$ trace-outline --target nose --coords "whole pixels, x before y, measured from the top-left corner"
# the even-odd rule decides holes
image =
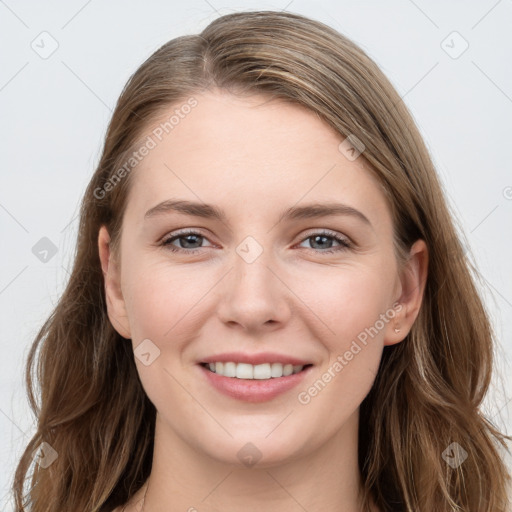
[[[222,322],[233,327],[235,326],[246,331],[256,332],[260,330],[275,330],[284,326],[291,316],[291,300],[293,294],[288,287],[282,271],[280,272],[279,268],[269,251],[264,251],[255,260],[251,262],[238,254],[234,256],[232,269],[222,281],[217,309],[218,315]]]

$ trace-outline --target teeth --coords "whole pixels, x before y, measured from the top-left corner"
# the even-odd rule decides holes
[[[230,377],[236,377],[237,370],[237,366],[235,363],[231,362],[226,362],[225,364],[224,362],[222,374],[225,376]]]
[[[238,363],[236,367],[236,378],[241,379],[253,379],[254,377],[254,366],[250,364],[240,363]],[[222,371],[218,373],[222,373],[222,375],[224,375]]]
[[[246,379],[267,380],[271,378],[276,378],[293,374],[300,372],[305,367],[302,365],[298,365],[275,363],[266,363],[257,365],[253,365],[245,363],[225,362],[216,362],[205,365],[213,372],[226,377],[233,377],[241,379]]]

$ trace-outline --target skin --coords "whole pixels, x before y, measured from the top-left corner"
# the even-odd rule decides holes
[[[111,251],[109,233],[104,226],[99,233],[99,252],[105,279],[109,318],[117,331],[135,347],[148,338],[161,352],[148,367],[134,357],[143,387],[157,410],[154,458],[144,510],[149,511],[316,511],[333,510],[360,511],[357,449],[359,406],[372,386],[384,346],[403,341],[419,313],[427,274],[428,249],[421,239],[412,246],[406,267],[399,269],[393,250],[391,213],[376,179],[365,166],[363,157],[351,161],[337,148],[344,139],[309,110],[258,95],[240,97],[216,90],[194,96],[199,104],[134,168],[118,253]],[[296,356],[314,363],[313,371],[302,384],[266,403],[248,403],[222,395],[207,383],[197,364],[203,357],[234,350],[250,352],[272,351]],[[360,334],[399,302],[396,314],[308,404],[299,403],[297,396],[325,373]],[[325,201],[343,202],[364,213],[372,226],[348,215],[278,222],[279,214],[287,207]],[[217,205],[226,212],[226,222],[169,212],[144,218],[149,209],[171,197]],[[248,235],[254,238],[264,251],[250,264],[235,251]],[[193,228],[204,238],[175,239],[172,245],[184,251],[176,254],[158,242],[184,228]],[[249,468],[238,459],[237,452],[249,441],[262,453],[257,464]],[[325,228],[353,242],[353,247],[326,255],[324,251],[342,247],[333,239],[310,238]],[[140,510],[145,484],[127,505],[126,511]],[[173,114],[174,104],[161,119]],[[184,252],[199,247],[197,255]]]

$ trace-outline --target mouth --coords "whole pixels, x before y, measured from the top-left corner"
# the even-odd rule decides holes
[[[314,364],[297,365],[277,363],[263,363],[255,365],[244,363],[236,363],[232,361],[221,362],[202,362],[197,365],[204,378],[204,382],[214,390],[233,399],[253,403],[267,402],[291,390],[304,380],[313,368]]]
[[[212,362],[208,363],[204,362],[199,364],[205,369],[220,376],[245,380],[265,380],[282,378],[297,374],[313,366],[312,364],[298,365],[275,363],[265,363],[254,365],[247,363],[238,363],[230,361],[231,362]]]

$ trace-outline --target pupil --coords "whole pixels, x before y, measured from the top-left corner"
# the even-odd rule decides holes
[[[317,243],[316,240],[319,239],[323,239],[324,243],[328,240],[328,237],[327,237],[323,235],[316,235],[316,236],[312,238],[314,239],[315,243]]]
[[[184,237],[185,241],[185,245],[187,245],[189,243],[189,239],[192,238],[192,239],[197,238],[195,239],[202,238],[196,235],[190,234],[192,235],[187,235]],[[193,243],[194,243],[194,241],[190,242]],[[197,244],[197,241],[196,242]]]

